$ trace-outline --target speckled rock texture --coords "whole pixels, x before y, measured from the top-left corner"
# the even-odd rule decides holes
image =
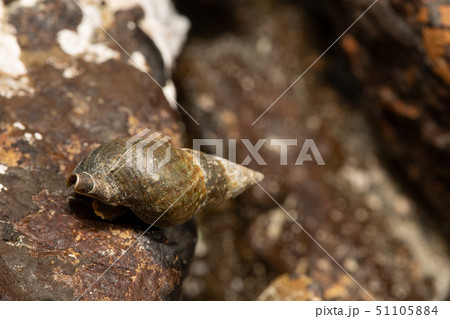
[[[123,8],[108,1],[78,1],[84,6],[82,11],[73,1],[67,0],[49,1],[16,1],[0,2],[0,276],[0,300],[72,300],[82,296],[81,300],[157,300],[180,299],[182,289],[182,279],[193,252],[196,240],[196,227],[192,222],[169,229],[151,228],[145,235],[141,236],[148,226],[130,215],[115,222],[103,221],[94,215],[90,199],[72,194],[65,186],[65,179],[88,151],[105,141],[121,136],[132,136],[146,127],[172,137],[171,142],[179,148],[182,144],[182,132],[178,116],[152,77],[165,87],[170,83],[167,66],[171,56],[163,57],[155,43],[140,26],[145,24],[156,25],[148,22],[145,8],[135,5]],[[100,21],[104,29],[115,38],[130,55],[126,54],[94,21]],[[174,21],[183,23],[188,20],[172,12]],[[177,37],[180,45],[186,31],[181,28]],[[126,252],[124,256],[112,266],[114,261]],[[89,287],[107,270],[94,285]]]
[[[298,145],[288,145],[287,165],[280,165],[280,146],[271,145],[268,139],[258,152],[268,165],[258,165],[252,156],[249,166],[265,173],[262,185],[286,211],[284,211],[258,187],[239,198],[202,217],[199,222],[201,235],[185,285],[185,294],[187,299],[268,300],[372,300],[414,300],[445,299],[450,297],[450,265],[448,243],[432,222],[427,218],[434,210],[419,205],[417,200],[390,172],[380,158],[376,141],[370,131],[370,122],[361,111],[371,100],[356,101],[344,89],[352,88],[351,76],[333,82],[339,74],[350,74],[345,64],[334,64],[334,58],[344,56],[339,48],[333,48],[316,64],[256,123],[251,125],[280,95],[337,38],[336,31],[305,11],[299,2],[257,0],[219,2],[198,0],[187,5],[182,1],[177,2],[178,9],[192,19],[192,35],[178,63],[177,76],[181,104],[192,106],[188,109],[201,125],[188,127],[192,137],[237,139],[237,162],[241,163],[250,153],[239,139],[249,139],[253,145],[260,139],[286,138],[297,139]],[[326,165],[321,167],[314,160],[299,166],[294,165],[304,139],[314,139]],[[416,144],[404,141],[405,155],[410,154],[409,164],[416,160],[412,153]],[[368,293],[363,290],[323,251],[324,248]],[[367,78],[366,89],[379,93],[379,88]],[[372,22],[368,21],[354,26],[355,30]],[[421,97],[423,101],[434,96],[429,94]],[[442,162],[434,169],[444,168]],[[323,40],[320,32],[328,34]],[[357,55],[364,60],[366,54]]]

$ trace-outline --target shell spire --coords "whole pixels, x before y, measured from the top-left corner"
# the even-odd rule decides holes
[[[226,199],[234,198],[242,193],[249,188],[262,181],[265,176],[261,173],[238,164],[232,162],[226,159],[217,156],[207,155],[207,157],[211,157],[213,161],[214,160],[220,162],[223,166],[225,175],[227,176],[227,185],[228,189],[226,195]]]

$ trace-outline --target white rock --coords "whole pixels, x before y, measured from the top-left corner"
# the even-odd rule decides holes
[[[154,42],[160,51],[167,69],[171,70],[175,60],[179,54],[186,39],[190,24],[189,20],[185,17],[177,13],[171,0],[106,0],[107,4],[111,11],[115,12],[121,10],[128,10],[134,7],[140,6],[144,11],[144,18],[138,21],[138,25]]]
[[[13,125],[13,127],[21,130],[25,130],[26,127],[21,123],[19,122],[14,122]]]
[[[138,0],[145,13],[145,17],[138,22],[139,27],[152,39],[160,51],[167,69],[171,70],[175,60],[179,54],[186,39],[187,33],[190,27],[190,23],[187,18],[177,13],[171,0]]]
[[[150,70],[147,64],[146,58],[145,57],[141,52],[137,51],[136,51],[131,54],[130,63],[132,65],[136,68],[142,72],[149,72]]]
[[[0,165],[0,174],[3,174],[1,175],[5,174],[8,168],[8,166],[1,164]]]
[[[58,32],[57,37],[57,41],[64,52],[72,56],[83,56],[83,59],[88,62],[102,63],[112,59],[120,59],[120,53],[112,49],[101,43],[91,43],[94,31],[102,26],[102,21],[99,9],[91,5],[83,5],[81,1],[83,17],[81,22],[78,26],[76,31],[65,29]]]
[[[4,33],[0,30],[0,73],[8,75],[12,77],[18,77],[27,73],[26,67],[20,59],[21,51],[17,41],[17,39],[14,35]]]

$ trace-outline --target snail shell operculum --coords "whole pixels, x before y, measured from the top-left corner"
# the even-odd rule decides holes
[[[130,138],[119,138],[101,145],[89,153],[85,159],[81,161],[67,180],[67,186],[74,185],[75,192],[94,198],[93,207],[97,215],[110,220],[129,208],[141,219],[147,223],[162,227],[177,225],[184,223],[205,208],[210,208],[216,206],[229,198],[233,198],[263,179],[263,174],[231,162],[223,158],[206,154],[195,150],[176,148],[159,138],[148,141],[143,137],[134,139],[130,145]],[[141,155],[158,143],[158,147],[153,150],[150,164],[147,157]],[[164,165],[157,165],[167,158],[171,159]],[[148,165],[157,168],[149,172]]]

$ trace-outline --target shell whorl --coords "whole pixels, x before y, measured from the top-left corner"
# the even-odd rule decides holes
[[[255,180],[258,184],[263,180],[264,176],[263,174],[254,170],[250,169],[238,164],[232,162],[220,157],[209,155],[207,155],[216,161],[221,163],[224,168],[225,174],[227,177],[227,188],[226,199],[233,198],[239,195],[252,186],[255,185]]]
[[[213,207],[219,204],[226,199],[234,198],[255,184],[255,181],[259,183],[263,180],[264,176],[263,174],[230,161],[224,158],[207,154],[199,151],[188,149],[181,149],[183,150],[192,156],[194,161],[201,169],[205,180],[207,192],[206,201],[206,207]]]
[[[140,143],[145,143],[146,147],[158,146],[152,153],[153,165],[157,165],[165,159],[167,155],[165,148],[159,147],[162,141],[158,139],[148,140],[141,138],[133,141],[132,146],[128,145],[126,138],[120,138],[103,144],[89,153],[85,159],[77,166],[67,180],[67,186],[74,185],[75,191],[111,206],[125,206],[130,208],[136,215],[147,223],[159,226],[171,226],[183,223],[205,208],[214,207],[226,200],[235,197],[264,178],[262,174],[219,157],[210,155],[190,149],[179,149],[172,146],[167,142],[163,143],[170,151],[170,160],[153,173],[148,173],[145,169],[148,162],[140,156],[135,156],[130,160],[125,154],[134,154]],[[94,212],[107,219],[118,214],[105,211],[97,211],[107,206],[96,203]]]

